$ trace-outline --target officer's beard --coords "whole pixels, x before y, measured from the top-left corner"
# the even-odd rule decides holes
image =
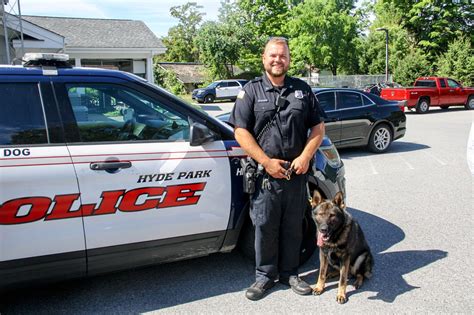
[[[285,76],[288,70],[289,66],[283,66],[279,68],[275,68],[271,65],[269,65],[265,67],[266,72],[272,76],[275,77],[280,77]]]

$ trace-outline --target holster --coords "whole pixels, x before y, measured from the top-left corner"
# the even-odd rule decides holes
[[[258,165],[252,158],[248,157],[244,158],[240,158],[240,163],[242,167],[243,175],[243,191],[244,193],[253,194],[255,191],[255,187],[258,174]]]

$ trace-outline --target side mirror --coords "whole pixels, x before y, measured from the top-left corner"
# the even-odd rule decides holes
[[[203,124],[197,122],[193,122],[190,118],[189,120],[190,124],[190,145],[193,146],[199,146],[206,143],[216,140],[217,136],[216,134]]]

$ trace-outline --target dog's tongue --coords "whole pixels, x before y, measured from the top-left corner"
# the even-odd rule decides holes
[[[322,247],[324,244],[324,242],[322,233],[317,233],[317,246]]]

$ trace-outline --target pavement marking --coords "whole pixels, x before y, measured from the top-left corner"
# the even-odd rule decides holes
[[[420,151],[432,158],[440,164],[440,165],[445,166],[448,164],[442,160],[438,158],[433,154],[423,150],[424,151]]]
[[[399,155],[397,155],[406,165],[408,168],[413,170],[415,169],[403,156]]]
[[[468,138],[466,154],[468,166],[471,172],[471,175],[474,175],[474,121],[471,125],[471,128],[469,134],[469,138]]]
[[[378,174],[377,170],[376,170],[374,165],[370,156],[367,156],[367,160],[369,161],[369,165],[372,171],[373,176],[374,175],[377,175]]]

